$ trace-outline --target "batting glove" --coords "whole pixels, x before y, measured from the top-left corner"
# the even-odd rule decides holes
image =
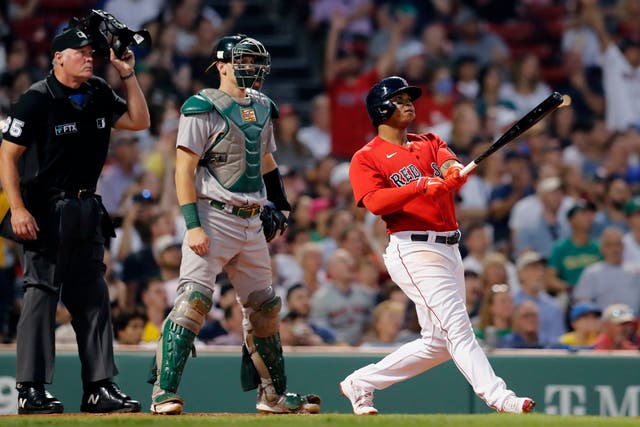
[[[461,164],[455,164],[450,166],[447,170],[445,177],[445,183],[450,192],[454,192],[460,189],[466,182],[468,178],[468,175],[460,175],[463,168]]]
[[[423,177],[425,176],[419,178],[416,182],[416,192],[435,198],[441,197],[449,191],[446,184],[445,180],[439,177]]]

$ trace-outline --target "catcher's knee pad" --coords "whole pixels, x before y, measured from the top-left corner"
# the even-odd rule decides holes
[[[267,288],[259,291],[255,291],[249,294],[245,307],[252,309],[249,315],[249,319],[251,324],[251,331],[255,337],[268,337],[272,336],[279,331],[280,313],[281,305],[281,298],[275,295],[274,289],[270,286]]]
[[[207,315],[212,306],[212,290],[206,286],[194,283],[187,283],[182,286],[181,291],[176,300],[173,308],[168,317],[175,323],[186,328],[196,334],[197,334],[204,323]]]
[[[279,334],[279,316],[281,305],[281,298],[276,295],[271,286],[263,290],[251,292],[244,307],[251,308],[249,316],[250,325],[246,333],[246,342],[243,348],[243,359],[241,375],[242,386],[245,391],[255,389],[260,383],[261,379],[270,380],[278,394],[283,394],[286,390],[286,380],[282,347]]]
[[[196,336],[203,324],[206,316],[212,305],[211,295],[212,291],[207,287],[193,283],[189,283],[184,285],[171,312],[163,325],[161,341],[162,345],[158,347],[156,358],[158,370],[158,382],[161,389],[171,392],[176,392],[188,357],[191,351]]]

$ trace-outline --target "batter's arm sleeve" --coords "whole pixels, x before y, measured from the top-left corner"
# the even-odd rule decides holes
[[[406,203],[416,196],[416,182],[412,181],[402,187],[390,187],[385,179],[375,166],[375,162],[370,160],[367,156],[360,154],[356,154],[352,160],[349,173],[356,204],[361,207],[365,207],[375,215],[384,215],[397,211]]]

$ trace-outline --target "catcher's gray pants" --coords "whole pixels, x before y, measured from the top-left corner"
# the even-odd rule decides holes
[[[24,245],[22,259],[25,272],[23,305],[17,329],[17,365],[16,382],[51,383],[53,379],[55,351],[55,312],[59,297],[71,314],[81,362],[83,384],[113,377],[118,374],[113,357],[113,336],[107,285],[103,278],[105,267],[103,263],[104,241],[99,225],[100,221],[95,198],[82,200],[58,200],[50,224],[40,224],[41,230],[59,223],[61,235],[49,238],[49,250],[29,243]],[[60,216],[67,219],[63,225]]]
[[[192,282],[204,285],[213,289],[216,276],[224,269],[236,291],[241,304],[246,304],[248,295],[253,291],[265,289],[272,284],[271,262],[266,241],[262,231],[262,225],[259,215],[246,219],[231,214],[212,207],[204,200],[198,200],[198,211],[201,224],[210,239],[209,253],[204,256],[199,256],[189,248],[187,241],[185,236],[182,248],[182,260],[180,272],[180,284]]]

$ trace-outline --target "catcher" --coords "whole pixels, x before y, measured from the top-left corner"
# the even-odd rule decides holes
[[[321,409],[319,396],[287,393],[283,353],[278,331],[281,301],[272,288],[272,276],[267,242],[286,229],[287,218],[282,211],[291,211],[272,152],[276,150],[271,120],[279,115],[274,102],[258,91],[270,69],[270,54],[258,40],[239,34],[222,38],[214,48],[211,65],[206,70],[216,68],[220,77],[219,89],[208,88],[189,98],[182,107],[178,135],[175,179],[178,199],[186,224],[187,231],[183,242],[179,295],[162,328],[162,336],[158,344],[151,412],[158,414],[181,414],[184,402],[177,392],[181,377],[194,341],[212,305],[213,286],[216,277],[224,268],[237,293],[244,314],[244,344],[242,350],[241,381],[244,391],[257,389],[257,411],[268,413],[317,413]]]

